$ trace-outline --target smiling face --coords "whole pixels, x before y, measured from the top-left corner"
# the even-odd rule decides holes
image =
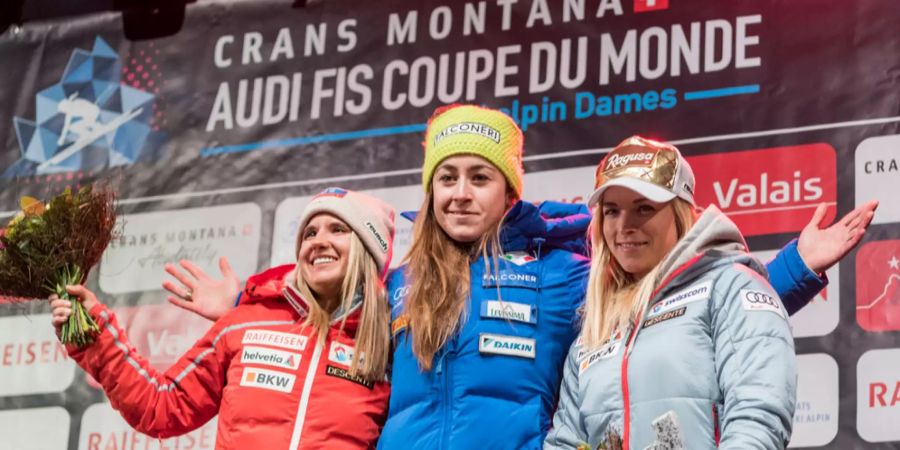
[[[652,270],[675,245],[678,241],[676,219],[672,202],[664,203],[656,203],[627,188],[614,186],[604,191],[600,206],[600,212],[603,216],[602,221],[602,229],[604,240],[613,257],[624,270],[638,278],[642,277]]]
[[[325,213],[321,213],[312,217],[300,232],[300,248],[298,254],[298,265],[302,278],[320,301],[338,298],[341,293],[342,283],[347,272],[349,253],[351,242],[351,230],[349,226],[335,216]]]
[[[508,189],[506,180],[501,172],[493,165],[481,157],[469,155],[460,155],[444,159],[436,170],[432,179],[433,207],[436,221],[449,237],[460,243],[471,243],[481,238],[489,230],[500,222],[513,199]]]

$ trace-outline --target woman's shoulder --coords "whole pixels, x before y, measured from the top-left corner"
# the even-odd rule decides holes
[[[569,276],[586,276],[589,271],[591,262],[590,258],[582,253],[560,248],[552,248],[541,256],[544,261],[545,273],[556,273]]]

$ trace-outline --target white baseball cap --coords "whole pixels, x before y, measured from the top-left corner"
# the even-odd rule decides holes
[[[694,205],[694,193],[695,179],[692,169],[676,147],[637,136],[633,136],[624,140],[605,157],[598,165],[595,177],[595,189],[589,198],[588,205],[592,208],[599,203],[606,189],[613,186],[625,187],[655,202],[662,203],[668,202],[678,197]]]

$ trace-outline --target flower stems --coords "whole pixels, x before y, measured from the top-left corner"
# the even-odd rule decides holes
[[[63,324],[60,330],[60,341],[64,344],[73,344],[80,348],[92,343],[96,334],[100,331],[98,326],[79,300],[68,294],[65,286],[80,284],[82,280],[82,270],[76,266],[66,266],[57,275],[57,282],[52,286],[52,290],[61,298],[72,301],[72,312],[67,322]]]

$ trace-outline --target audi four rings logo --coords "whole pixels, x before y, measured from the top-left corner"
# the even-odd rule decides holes
[[[752,291],[745,292],[745,297],[750,303],[759,304],[766,304],[778,308],[779,305],[775,298],[762,292]]]

